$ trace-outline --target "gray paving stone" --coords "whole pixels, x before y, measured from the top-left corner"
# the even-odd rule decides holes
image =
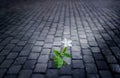
[[[119,78],[120,58],[120,26],[119,28],[120,9],[119,0],[76,0],[30,0],[12,0],[12,2],[8,0],[0,0],[0,57],[0,78],[34,78],[38,77],[45,78],[82,78],[107,78],[105,77],[114,78]],[[55,66],[52,60],[53,56],[54,55],[52,51],[56,49],[60,51],[64,45],[60,42],[65,38],[73,40],[72,47],[68,47],[68,51],[72,56],[72,58],[63,58],[70,64],[58,70]],[[7,73],[11,71],[14,73]],[[13,69],[18,67],[18,69]],[[1,72],[2,68],[4,70]]]
[[[6,72],[8,70],[6,69],[0,69],[0,78],[2,78]]]
[[[13,60],[5,60],[0,66],[0,68],[9,68],[9,67],[13,62]]]
[[[120,73],[120,65],[118,64],[111,64],[110,67],[114,73]]]
[[[82,49],[82,53],[85,55],[92,55],[91,50],[89,49]]]
[[[108,55],[107,57],[106,55],[107,62],[110,63],[117,63],[117,62],[116,58],[112,55]]]
[[[45,78],[44,75],[40,74],[32,74],[32,78]]]
[[[53,61],[51,59],[48,63],[48,68],[52,68],[50,69],[54,68],[55,70],[56,67]]]
[[[38,59],[40,53],[30,53],[28,59],[32,59],[33,60]]]
[[[61,46],[61,42],[59,41],[60,42],[57,41],[53,43],[53,46]]]
[[[79,77],[84,78],[85,78],[85,70],[83,69],[74,69],[72,75],[73,73],[73,78],[81,78]]]
[[[19,52],[24,48],[21,46],[17,46],[13,48],[12,51],[15,52]]]
[[[100,70],[104,70],[108,69],[108,65],[107,64],[105,61],[96,61],[98,69]]]
[[[40,52],[41,51],[41,47],[39,46],[34,46],[32,49],[33,52]]]
[[[15,44],[8,44],[5,48],[5,50],[10,50],[14,48],[15,46]]]
[[[30,50],[24,50],[20,52],[19,56],[28,56],[30,52]]]
[[[0,46],[0,51],[5,47],[1,46]]]
[[[94,60],[92,56],[88,55],[84,55],[83,58],[85,63],[94,63]]]
[[[7,59],[15,59],[17,57],[18,53],[10,53],[7,57]]]
[[[20,73],[20,74],[18,78],[30,78],[31,74],[32,74],[32,70],[22,70]]]
[[[7,56],[10,52],[10,50],[2,50],[0,54],[0,55]]]
[[[15,66],[11,66],[8,71],[7,73],[10,74],[18,74],[21,68],[21,65],[13,65]]]
[[[102,78],[107,78],[105,77],[113,78],[110,72],[108,71],[100,71],[100,74]]]
[[[89,45],[92,47],[98,46],[97,42],[89,42]]]
[[[27,51],[25,50],[30,51],[32,49],[33,45],[32,43],[29,43],[25,45],[22,51]]]
[[[4,56],[0,56],[0,64],[4,61],[5,57]]]
[[[17,78],[17,75],[6,75],[5,78]]]
[[[45,73],[47,69],[47,64],[36,64],[34,72]]]
[[[19,65],[24,64],[27,58],[28,57],[17,57],[17,58],[14,63],[14,64]]]
[[[91,47],[92,52],[95,53],[99,53],[100,51],[101,50],[97,47]]]
[[[82,43],[81,45],[81,49],[82,48],[86,49],[90,47],[88,44],[89,43]]]
[[[82,49],[78,46],[72,46],[72,52],[76,52],[76,51],[80,52],[81,50]]]
[[[46,54],[45,55],[50,54],[50,49],[42,49],[41,54],[44,54],[42,55]]]
[[[49,55],[40,55],[38,59],[38,62],[43,63],[47,63],[49,59]]]
[[[82,59],[82,54],[79,52],[72,52],[72,58],[75,59]]]
[[[24,64],[23,68],[26,69],[33,69],[35,66],[36,60],[27,60]]]
[[[18,42],[20,40],[18,39],[14,39],[10,41],[10,43],[14,43],[14,44]]]
[[[60,76],[60,78],[72,78],[72,76]]]
[[[44,45],[44,42],[42,41],[36,41],[35,45],[40,46]]]
[[[99,78],[101,77],[97,74],[87,74],[87,78]]]
[[[27,41],[19,41],[17,44],[17,45],[22,46],[24,46],[25,45]]]
[[[119,78],[120,76],[118,73],[117,75],[116,73],[115,78]]]
[[[65,66],[60,69],[59,73],[63,75],[68,75],[72,74],[72,70],[71,65],[67,65],[69,66]]]
[[[42,47],[47,48],[52,48],[52,44],[44,44],[44,46]]]
[[[95,64],[86,64],[86,69],[87,73],[92,74],[97,74],[97,68]]]
[[[84,68],[84,65],[82,60],[72,60],[73,69],[74,68]]]
[[[104,58],[102,54],[94,54],[95,61],[96,60],[101,60],[99,61],[104,60]]]
[[[56,69],[48,69],[47,72],[46,78],[58,78],[58,70]]]

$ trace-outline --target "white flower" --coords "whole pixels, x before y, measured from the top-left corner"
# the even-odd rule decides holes
[[[67,40],[66,38],[61,42],[64,43],[64,47],[72,46],[71,42],[72,44],[72,41],[71,40]]]

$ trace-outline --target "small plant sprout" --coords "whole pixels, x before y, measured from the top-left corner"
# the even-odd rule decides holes
[[[53,51],[55,55],[53,56],[53,60],[57,68],[61,68],[63,66],[67,65],[68,63],[62,59],[65,58],[63,57],[70,58],[72,56],[68,53],[67,52],[67,47],[72,46],[71,42],[72,44],[72,41],[71,40],[67,40],[66,38],[61,42],[65,45],[64,46],[62,50],[62,52],[60,52],[57,50],[53,50]]]

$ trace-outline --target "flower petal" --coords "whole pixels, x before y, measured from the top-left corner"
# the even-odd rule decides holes
[[[70,41],[69,39],[68,43],[72,43],[71,39]]]
[[[72,46],[72,44],[69,44],[69,46]]]

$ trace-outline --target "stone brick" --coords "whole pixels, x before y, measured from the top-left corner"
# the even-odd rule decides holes
[[[3,78],[4,74],[6,73],[7,69],[0,69],[0,78]]]
[[[44,54],[42,55],[46,54],[45,55],[50,54],[50,49],[42,49],[41,54]]]
[[[85,78],[85,70],[83,69],[74,69],[72,75],[73,73],[73,78]]]
[[[82,56],[80,52],[72,52],[72,58],[75,59],[82,59]]]
[[[10,50],[14,48],[16,46],[13,44],[9,44],[3,49],[8,50]]]
[[[53,60],[50,60],[48,63],[48,68],[52,68],[50,69],[55,68],[56,68],[55,64],[54,64]]]
[[[89,49],[82,49],[82,53],[85,55],[92,55],[91,50]]]
[[[34,46],[32,49],[33,52],[40,52],[41,51],[41,47],[39,46]]]
[[[52,48],[52,44],[44,44],[44,46],[42,47],[47,48]]]
[[[81,50],[82,49],[78,46],[72,46],[72,52],[76,52],[76,51],[80,52]]]
[[[107,57],[106,55],[107,62],[110,63],[117,63],[117,62],[116,58],[112,55],[108,55]]]
[[[44,78],[44,75],[40,74],[32,74],[32,78]]]
[[[13,62],[13,60],[5,60],[0,66],[0,68],[8,68]]]
[[[100,71],[101,78],[107,78],[105,77],[112,78],[113,78],[111,73],[108,71]]]
[[[14,52],[19,52],[24,48],[21,46],[16,46],[11,50]]]
[[[33,60],[38,59],[40,53],[30,53],[29,57],[28,58],[28,59],[32,59]]]
[[[15,59],[17,57],[18,53],[10,53],[7,57],[7,59]]]
[[[43,63],[47,63],[49,59],[49,55],[40,55],[38,59],[38,62]]]
[[[73,68],[84,68],[83,61],[81,60],[72,60]]]
[[[54,69],[48,69],[47,72],[46,78],[58,78],[58,70]]]
[[[114,73],[120,73],[120,65],[118,64],[110,64],[110,67]]]
[[[11,66],[8,71],[8,74],[18,74],[21,68],[21,65],[13,65],[15,66]]]
[[[32,70],[22,70],[20,73],[20,74],[18,78],[30,78],[31,74],[32,74]]]
[[[16,59],[14,64],[21,65],[19,64],[24,64],[27,58],[28,57],[17,57],[17,59]]]
[[[47,69],[47,64],[36,64],[34,72],[45,73]]]
[[[119,73],[120,75],[120,26],[119,20],[120,16],[119,13],[120,9],[119,0],[90,0],[92,1],[86,0],[30,0],[12,0],[12,2],[8,0],[0,0],[0,78],[39,78],[37,77],[44,78],[82,78],[112,78],[112,77],[116,78],[120,78]],[[68,47],[67,50],[72,56],[71,58],[64,58],[64,60],[71,64],[65,66],[60,69],[56,69],[55,65],[52,59],[54,54],[52,50],[56,49],[60,51],[63,47],[63,43],[62,45],[61,42],[65,38],[72,40],[72,47]],[[15,7],[12,6],[15,4]]]
[[[91,47],[92,52],[95,53],[99,53],[100,51],[101,50],[97,47]]]
[[[86,69],[87,73],[94,74],[98,73],[97,72],[97,68],[95,64],[86,64]]]
[[[4,56],[0,56],[0,64],[4,61],[5,57]]]
[[[94,63],[94,60],[92,56],[88,55],[84,55],[83,58],[85,63]]]
[[[94,54],[95,61],[96,60],[101,60],[99,61],[104,60],[104,58],[102,54],[96,54],[98,53]]]
[[[72,78],[72,76],[60,76],[60,78]]]
[[[26,43],[26,41],[19,41],[17,44],[17,45],[22,46],[24,46]]]
[[[98,69],[101,70],[109,69],[108,68],[108,66],[106,62],[104,61],[96,61]]]
[[[35,65],[36,61],[37,60],[27,60],[24,65],[23,68],[26,69],[33,69]]]
[[[17,75],[10,74],[12,75],[8,74],[10,75],[6,75],[5,78],[17,78]]]
[[[7,56],[10,52],[10,50],[2,50],[0,54],[1,56],[4,55],[2,56]]]
[[[87,74],[87,78],[100,78],[99,74]]]
[[[44,42],[42,41],[36,41],[35,45],[40,46],[44,45]]]
[[[64,75],[68,75],[72,74],[72,70],[71,65],[66,65],[68,66],[63,66],[60,70],[60,74]]]
[[[30,52],[30,50],[24,50],[20,52],[19,56],[28,56]]]

